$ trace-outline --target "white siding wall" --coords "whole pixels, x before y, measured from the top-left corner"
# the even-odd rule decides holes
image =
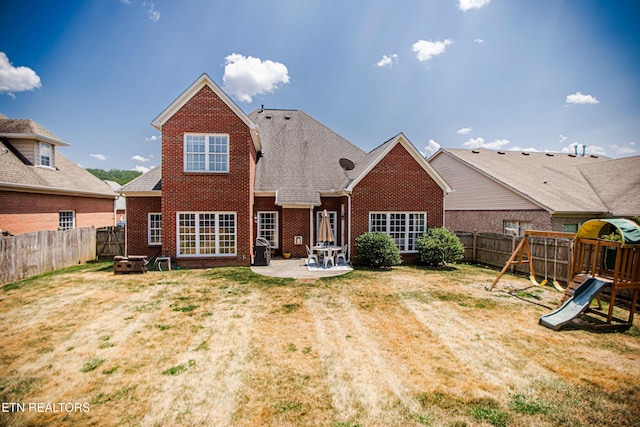
[[[447,152],[442,152],[429,162],[452,188],[454,192],[445,197],[445,210],[536,210],[541,208],[516,193],[449,155]]]

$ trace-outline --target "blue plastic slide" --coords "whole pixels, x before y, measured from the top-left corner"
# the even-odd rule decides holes
[[[589,278],[580,285],[575,291],[572,297],[568,299],[558,308],[550,313],[539,318],[539,323],[544,326],[554,330],[558,330],[564,325],[577,317],[588,308],[591,302],[600,292],[605,287],[611,285],[611,282],[607,282],[599,280],[593,278]]]

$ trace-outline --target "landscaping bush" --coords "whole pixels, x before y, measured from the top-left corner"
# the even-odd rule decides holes
[[[457,261],[464,257],[464,247],[456,235],[444,227],[440,228],[429,228],[426,233],[421,236],[417,239],[417,248],[419,252],[419,260],[430,266],[448,265],[446,264]]]
[[[368,232],[356,237],[356,247],[358,252],[357,259],[369,267],[380,268],[389,268],[393,266],[400,265],[401,259],[398,247],[390,236],[384,233],[376,232]]]

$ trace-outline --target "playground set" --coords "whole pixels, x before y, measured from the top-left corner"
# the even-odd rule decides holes
[[[640,289],[640,226],[631,220],[623,219],[593,219],[584,223],[575,234],[532,230],[525,231],[525,235],[488,290],[493,290],[498,281],[511,265],[529,264],[531,284],[542,286],[548,283],[547,271],[543,281],[537,282],[528,238],[534,236],[543,237],[545,242],[545,270],[547,262],[547,238],[555,241],[553,287],[565,292],[558,308],[540,318],[539,323],[544,326],[556,330],[570,323],[593,330],[625,330],[632,326]],[[566,289],[561,287],[555,276],[555,268],[557,260],[557,243],[559,239],[567,239],[573,247],[569,257],[569,279]],[[613,315],[615,306],[627,308],[629,313],[625,320]],[[608,310],[603,312],[602,303],[604,290],[608,291]],[[602,239],[608,235],[618,235],[618,240]],[[592,308],[590,303],[597,299],[597,308]]]

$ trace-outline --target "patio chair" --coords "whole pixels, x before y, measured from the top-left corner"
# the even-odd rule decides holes
[[[345,264],[348,264],[348,244],[344,244],[346,245],[343,245],[340,251],[336,256],[336,264],[339,264],[339,259],[340,261],[341,257]]]
[[[306,263],[308,266],[312,260],[313,261],[316,263],[317,266],[321,265],[318,259],[318,256],[314,254],[311,250],[308,245],[305,245],[307,254]]]
[[[331,267],[335,267],[335,262],[333,256],[330,256],[330,254],[325,254],[324,259],[324,268],[328,268],[328,264],[331,263]]]

